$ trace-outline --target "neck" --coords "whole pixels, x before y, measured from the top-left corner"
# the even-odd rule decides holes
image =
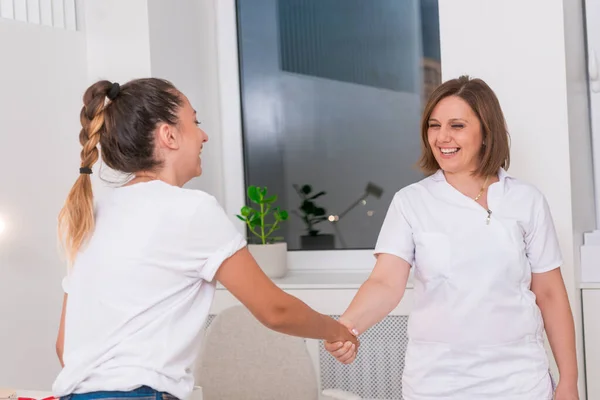
[[[141,171],[136,173],[133,179],[130,180],[126,185],[130,185],[142,182],[146,182],[155,180],[159,180],[164,182],[170,185],[175,186],[182,187],[185,182],[181,183],[180,181],[174,173],[163,170],[158,172],[146,171]]]
[[[480,191],[486,181],[486,176],[474,175],[470,172],[463,172],[451,173],[443,171],[447,182],[456,189],[469,197],[475,197]],[[486,186],[494,182],[493,177],[489,177]]]

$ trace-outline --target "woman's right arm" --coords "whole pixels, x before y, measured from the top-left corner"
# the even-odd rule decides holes
[[[362,333],[386,317],[399,304],[402,299],[410,271],[410,264],[401,258],[390,254],[379,254],[371,275],[360,288],[344,314],[340,319],[345,325]]]
[[[375,267],[367,280],[361,286],[350,305],[340,319],[346,326],[356,329],[360,334],[364,332],[387,316],[400,302],[404,294],[410,271],[410,266],[408,262],[397,256],[383,253],[378,255]]]
[[[414,260],[415,247],[412,228],[405,205],[405,199],[411,196],[412,191],[402,190],[395,194],[384,220],[375,248],[377,259],[375,267],[369,277],[359,289],[349,307],[339,320],[357,335],[364,332],[387,316],[399,303],[404,294],[410,271],[410,266]],[[357,354],[346,344],[329,342],[324,344],[326,349],[341,362],[346,363],[352,362]]]
[[[346,327],[333,319],[317,312],[295,297],[288,294],[275,285],[262,271],[247,248],[243,248],[222,263],[217,272],[216,279],[224,285],[262,324],[271,329],[285,334],[307,338],[321,339],[329,341],[351,342],[355,346],[359,345],[356,337],[350,333]]]
[[[356,335],[364,332],[387,316],[400,302],[404,294],[410,271],[410,264],[402,258],[389,254],[383,253],[378,255],[375,267],[367,280],[361,286],[350,305],[340,319],[343,324]],[[356,356],[356,349],[347,343],[326,341],[325,348],[341,362],[347,364],[353,362]]]

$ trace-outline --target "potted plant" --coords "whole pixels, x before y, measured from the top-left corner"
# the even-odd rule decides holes
[[[302,202],[299,208],[300,213],[294,212],[305,222],[307,234],[300,237],[302,249],[311,250],[322,250],[333,249],[335,246],[335,237],[331,234],[321,234],[315,225],[327,220],[326,209],[316,205],[315,200],[327,193],[323,191],[313,194],[311,186],[306,184],[301,187],[295,184],[293,186],[300,197]]]
[[[248,239],[254,238],[256,243],[250,243],[248,246],[249,250],[263,270],[269,277],[274,278],[284,277],[287,272],[287,242],[279,242],[284,238],[279,236],[274,236],[275,232],[280,229],[281,223],[288,219],[288,212],[273,205],[277,200],[277,195],[268,196],[266,187],[249,186],[247,190],[247,195],[250,201],[256,205],[253,207],[247,205],[241,208],[240,214],[236,216],[241,220],[245,222],[249,232],[253,235]]]

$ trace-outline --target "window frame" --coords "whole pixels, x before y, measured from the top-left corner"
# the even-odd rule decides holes
[[[588,84],[589,106],[592,142],[592,154],[594,178],[594,185],[596,216],[596,231],[600,230],[600,125],[600,3],[595,0],[585,0],[585,31],[587,47],[588,75]]]
[[[223,190],[224,200],[223,206],[228,215],[236,215],[245,203],[245,185],[240,79],[236,4],[235,0],[220,0],[215,2],[216,20],[216,41],[218,57],[218,82],[221,114],[220,120],[222,139]],[[376,262],[371,248],[364,250],[333,250],[311,251],[304,250],[288,251],[288,266],[289,270],[344,271],[360,271],[371,270]],[[245,232],[245,227],[242,221],[232,219],[241,232]]]

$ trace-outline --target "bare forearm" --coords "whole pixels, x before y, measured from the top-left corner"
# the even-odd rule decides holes
[[[265,325],[274,330],[288,335],[332,341],[342,339],[341,332],[339,323],[331,318],[315,311],[298,299],[290,295],[286,295],[286,299],[285,306],[277,307],[272,320],[266,321]]]
[[[398,305],[404,294],[405,287],[395,288],[377,280],[368,279],[360,288],[350,305],[341,318],[346,321],[360,333],[362,333],[383,319]]]
[[[566,293],[548,296],[538,298],[538,305],[541,310],[548,339],[555,359],[559,369],[561,382],[576,385],[578,376],[578,371],[576,354],[574,322]]]
[[[65,332],[64,334],[65,327],[65,323],[66,311],[68,299],[68,294],[64,294],[63,301],[59,330],[57,337],[56,344],[56,351],[60,364],[64,369],[64,365],[63,356],[64,348]]]
[[[316,312],[300,300],[277,287],[262,271],[248,250],[244,248],[225,260],[219,269],[215,278],[219,281],[263,324],[273,330],[289,335],[316,339],[349,341],[356,342],[356,338],[343,326],[331,318]]]

